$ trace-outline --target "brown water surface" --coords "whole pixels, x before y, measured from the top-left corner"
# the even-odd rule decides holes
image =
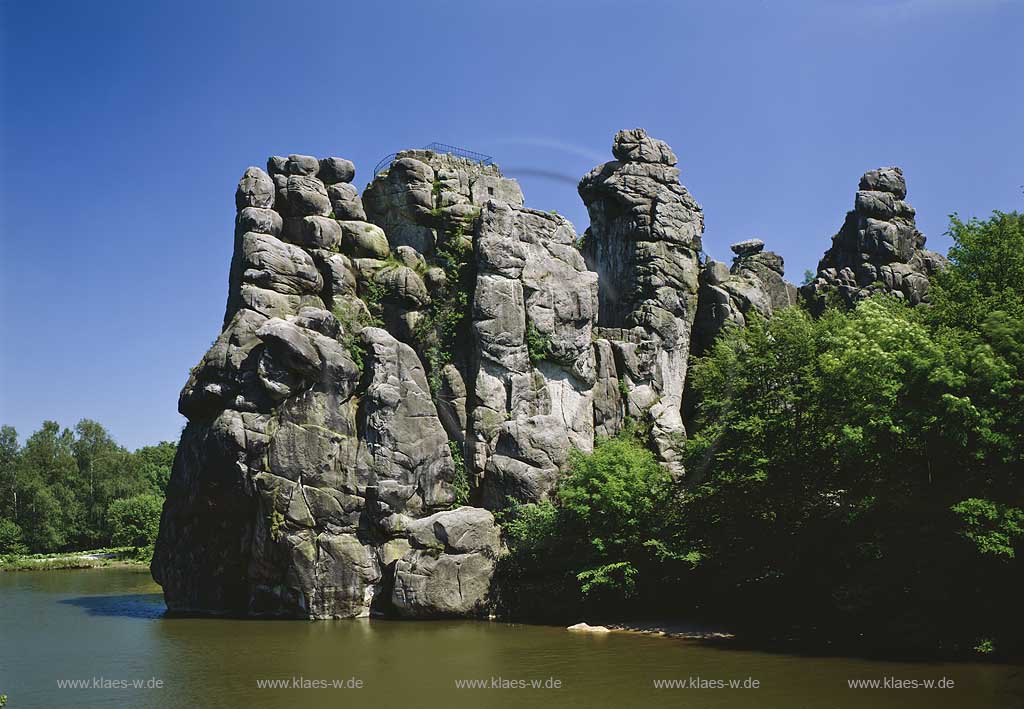
[[[559,628],[472,621],[407,622],[363,619],[325,622],[166,618],[159,590],[144,569],[109,568],[92,570],[0,573],[0,693],[9,695],[8,707],[401,707],[410,709],[508,707],[621,707],[766,708],[976,709],[1024,707],[1022,667],[983,664],[886,662],[847,658],[825,658],[720,649],[695,642],[624,633],[601,636],[571,633]],[[850,689],[847,680],[887,680],[954,683],[952,688]],[[687,687],[656,689],[655,680],[682,680]],[[482,682],[485,688],[457,688],[462,680]],[[269,681],[287,682],[288,688],[259,687]],[[301,688],[315,681],[341,687]],[[70,680],[88,686],[65,687]]]

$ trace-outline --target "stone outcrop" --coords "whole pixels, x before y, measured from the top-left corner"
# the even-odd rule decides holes
[[[848,212],[842,228],[832,239],[832,246],[825,254],[812,281],[800,289],[813,313],[821,313],[830,302],[850,308],[861,300],[879,292],[886,293],[905,300],[912,305],[928,302],[929,277],[946,265],[944,256],[924,249],[926,237],[917,230],[914,210],[905,200],[908,190],[900,167],[884,167],[866,172],[861,178],[855,200],[854,209]]]
[[[615,361],[619,380],[626,393],[625,413],[633,418],[648,418],[652,426],[652,446],[662,462],[679,474],[678,447],[685,433],[680,413],[690,348],[691,331],[697,312],[700,266],[699,255],[704,224],[701,207],[679,181],[676,156],[664,142],[649,137],[641,128],[616,133],[612,153],[617,159],[594,168],[579,184],[579,193],[587,207],[592,222],[584,237],[583,255],[599,277],[598,338],[607,340]]]
[[[735,255],[731,267],[721,262],[708,259],[701,270],[698,312],[693,331],[693,353],[704,353],[726,325],[746,326],[748,317],[755,313],[769,319],[777,310],[798,304],[798,295],[796,287],[784,279],[784,262],[780,255],[764,250],[764,242],[759,239],[750,239],[733,244],[731,248]]]
[[[492,513],[481,508],[461,507],[454,510],[437,513],[427,518],[415,519],[394,515],[384,520],[384,525],[394,534],[393,553],[402,553],[397,562],[391,599],[397,614],[403,617],[421,617],[427,615],[465,616],[481,614],[487,610],[485,605],[496,559],[501,549],[500,537]]]
[[[783,261],[756,238],[734,244],[732,265],[701,259],[703,211],[679,180],[676,156],[668,145],[638,129],[616,133],[610,161],[595,168],[578,183],[591,222],[582,239],[565,217],[524,207],[522,191],[495,166],[424,150],[400,151],[359,195],[350,160],[296,155],[269,158],[266,170],[248,167],[237,186],[234,246],[222,332],[188,377],[178,407],[187,420],[169,484],[152,569],[172,612],[321,618],[384,614],[405,617],[471,616],[489,613],[493,578],[502,543],[492,510],[551,497],[574,449],[590,451],[599,437],[615,435],[630,419],[645,423],[651,449],[678,480],[683,476],[678,449],[685,436],[682,413],[688,358],[705,350],[722,330],[796,304],[796,289],[783,279]],[[928,279],[943,259],[923,250],[898,168],[867,172],[854,207],[804,296],[817,308],[832,291],[849,304],[881,288],[926,303]]]

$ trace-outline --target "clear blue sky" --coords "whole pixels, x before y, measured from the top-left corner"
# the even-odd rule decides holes
[[[932,248],[946,251],[946,214],[979,215],[1024,207],[1023,2],[987,0],[815,0],[780,2],[385,2],[16,2],[2,1],[2,166],[0,173],[0,422],[15,425],[23,437],[48,417],[70,426],[82,416],[97,419],[129,448],[176,437],[184,420],[176,413],[177,392],[219,330],[226,294],[236,182],[247,165],[263,165],[269,154],[340,155],[356,161],[360,188],[380,156],[438,140],[488,153],[522,183],[529,205],[568,215],[582,232],[588,222],[574,182],[596,163],[610,158],[611,135],[619,128],[641,126],[674,146],[686,184],[706,210],[705,249],[724,260],[731,242],[757,236],[784,256],[791,281],[816,264],[852,203],[859,174],[878,165],[903,165],[912,202]]]

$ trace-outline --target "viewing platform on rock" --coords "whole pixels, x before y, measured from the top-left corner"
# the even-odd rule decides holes
[[[438,142],[432,142],[422,148],[422,150],[459,157],[484,166],[493,165],[493,156],[487,155],[460,147]],[[400,153],[406,151],[400,151],[388,155],[381,159],[375,167],[373,173],[375,177],[385,170]]]

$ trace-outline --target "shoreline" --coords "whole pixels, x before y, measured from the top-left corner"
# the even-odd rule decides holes
[[[667,622],[652,620],[650,621],[623,621],[610,623],[605,626],[610,632],[641,634],[651,636],[690,640],[732,640],[736,638],[735,634],[724,629],[696,624],[681,622]]]
[[[0,572],[39,571],[48,571],[145,566],[149,566],[149,561],[133,557],[136,550],[129,548],[101,549],[42,555],[23,555],[0,557]]]
[[[581,622],[565,627],[567,632],[601,635],[613,633],[627,633],[678,639],[703,641],[714,640],[734,640],[736,635],[721,628],[682,621],[635,620],[610,622],[606,624],[591,625],[585,622]]]

